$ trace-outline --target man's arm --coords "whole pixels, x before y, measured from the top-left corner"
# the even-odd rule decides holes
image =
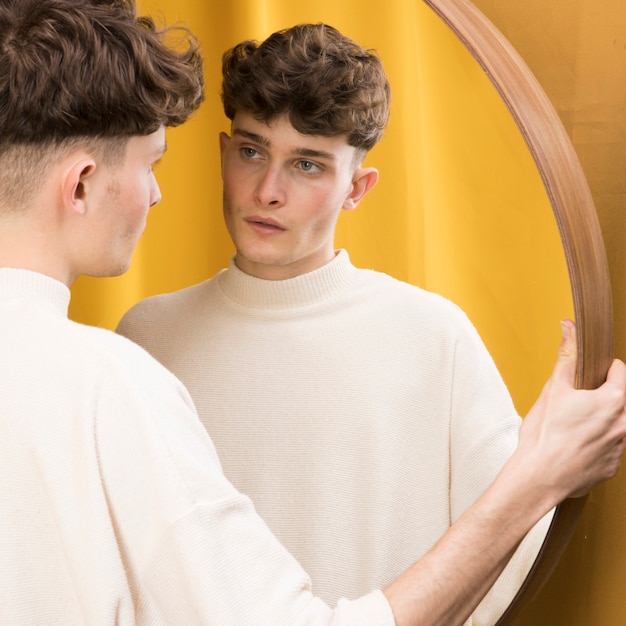
[[[164,379],[147,368],[144,352],[133,353],[140,362],[132,370],[146,388],[142,394],[124,397],[118,391],[130,382],[126,369],[119,380],[109,380],[111,401],[121,405],[111,413],[116,416],[135,415],[133,420],[124,419],[124,437],[120,439],[119,421],[107,419],[99,426],[100,469],[108,479],[108,497],[116,519],[126,519],[124,545],[136,555],[129,562],[141,562],[142,609],[147,616],[153,611],[173,620],[197,619],[195,612],[217,623],[364,624],[391,624],[394,619],[397,626],[451,626],[463,624],[499,575],[521,540],[541,517],[568,496],[580,495],[617,472],[626,434],[626,365],[616,360],[604,385],[596,391],[578,391],[573,388],[576,354],[572,325],[567,325],[554,373],[521,427],[519,445],[494,482],[424,557],[386,588],[353,601],[341,600],[333,609],[313,596],[307,575],[264,525],[247,498],[236,492],[223,475],[212,442],[194,412],[190,399],[181,387],[175,395],[158,393]],[[159,520],[154,511],[163,511],[161,539],[156,546],[148,545]],[[146,533],[145,519],[136,511],[151,511],[150,533]],[[131,397],[148,407],[140,410],[129,406]],[[181,411],[179,393],[184,397],[187,410]]]
[[[620,361],[614,362],[602,387],[595,391],[575,390],[576,346],[573,322],[564,322],[562,342],[553,374],[522,425],[518,447],[492,485],[427,554],[384,590],[391,606],[398,626],[454,625],[463,623],[496,580],[522,539],[539,519],[565,498],[582,496],[598,483],[615,475],[619,469],[626,433],[624,406],[626,399],[626,366]]]

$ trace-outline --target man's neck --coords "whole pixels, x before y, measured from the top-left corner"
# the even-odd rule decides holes
[[[243,272],[251,276],[265,280],[275,281],[292,279],[314,271],[330,263],[337,255],[339,251],[333,250],[328,254],[314,259],[301,259],[292,263],[280,265],[273,265],[251,261],[251,260],[236,252],[234,260],[238,268]]]
[[[26,234],[27,227],[20,228],[6,220],[0,220],[0,267],[5,267],[29,270],[43,274],[62,282],[69,287],[76,278],[68,270],[64,257],[55,253],[55,243],[53,237],[49,237],[45,231],[30,231]]]

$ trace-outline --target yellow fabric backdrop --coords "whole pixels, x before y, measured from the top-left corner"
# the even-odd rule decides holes
[[[559,319],[573,316],[566,268],[556,226],[539,174],[514,122],[488,79],[456,38],[422,2],[413,0],[387,0],[384,12],[367,10],[361,1],[318,0],[313,3],[295,3],[290,0],[235,0],[225,3],[190,0],[142,0],[141,10],[170,21],[183,20],[198,34],[204,50],[207,100],[195,117],[182,127],[168,131],[168,152],[157,173],[165,200],[153,210],[127,276],[113,279],[80,278],[73,288],[72,319],[113,329],[124,312],[137,301],[151,294],[174,290],[205,279],[226,265],[233,249],[222,222],[217,134],[228,127],[219,98],[221,53],[244,38],[263,39],[273,31],[301,22],[326,21],[380,54],[387,69],[393,92],[391,121],[383,141],[368,156],[367,164],[380,168],[381,181],[356,211],[341,216],[336,245],[348,249],[356,265],[374,268],[450,297],[464,308],[479,329],[505,377],[520,411],[524,414],[551,370],[559,338]]]

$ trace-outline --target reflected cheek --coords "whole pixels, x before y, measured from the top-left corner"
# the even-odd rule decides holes
[[[223,180],[223,192],[225,201],[228,201],[233,207],[242,206],[246,206],[253,202],[257,189],[262,179],[261,172],[252,168],[227,167],[224,173]]]
[[[245,207],[249,207],[250,203],[246,201],[246,197],[244,193],[243,194],[240,187],[238,190],[237,185],[232,185],[225,183],[223,190],[223,212],[225,219],[232,220],[237,216],[241,214]]]
[[[237,225],[236,221],[233,216],[232,206],[224,195],[223,206],[223,212],[224,222],[228,232],[232,240],[237,244],[237,242],[240,238],[237,229]]]
[[[224,210],[227,211],[232,212],[232,204],[238,202],[237,195],[234,191],[235,187],[226,180],[225,179],[223,189],[223,200]]]

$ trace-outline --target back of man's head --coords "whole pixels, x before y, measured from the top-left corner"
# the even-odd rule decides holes
[[[134,1],[129,0],[0,0],[0,143],[43,143],[79,136],[113,137],[151,134],[161,125],[170,126],[182,123],[201,102],[203,91],[201,60],[195,40],[190,35],[184,50],[177,52],[166,45],[163,33],[158,32],[150,19],[137,17]]]
[[[301,133],[327,136],[346,135],[350,144],[363,151],[368,151],[380,140],[389,117],[390,88],[380,60],[373,52],[364,49],[332,27],[324,24],[302,24],[275,33],[260,44],[252,40],[243,42],[224,53],[222,95],[226,117],[232,120],[238,110],[248,113],[259,119],[267,122],[286,114],[294,128]]]
[[[158,31],[151,19],[137,16],[134,0],[0,0],[0,171],[0,186],[6,207],[6,196],[21,185],[41,167],[42,154],[77,141],[117,141],[121,146],[130,136],[151,134],[161,126],[175,126],[185,121],[202,102],[204,91],[201,58],[197,41],[185,28],[176,28],[177,46],[172,48],[166,40],[173,33],[168,29]]]

